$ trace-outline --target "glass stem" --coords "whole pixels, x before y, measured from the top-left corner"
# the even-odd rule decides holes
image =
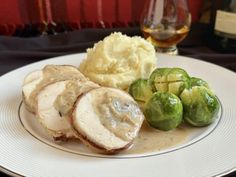
[[[172,55],[178,55],[178,50],[176,46],[176,45],[172,46],[167,48],[155,47],[157,53],[162,53]]]

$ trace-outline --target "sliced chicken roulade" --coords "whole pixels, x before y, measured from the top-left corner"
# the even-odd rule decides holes
[[[71,80],[62,81],[56,82],[45,87],[40,91],[37,97],[37,109],[36,114],[42,124],[54,138],[54,140],[61,140],[63,141],[69,139],[77,138],[77,134],[72,127],[70,117],[71,119],[72,108],[73,108],[78,96],[94,88],[98,88],[98,85],[92,82],[88,81]]]
[[[47,85],[55,82],[60,81],[71,79],[85,81],[87,80],[83,75],[76,67],[68,65],[47,65],[41,70],[33,72],[26,76],[24,80],[23,91],[23,100],[26,106],[26,107],[30,112],[35,113],[35,106],[36,104],[35,99],[38,93],[41,89]]]
[[[42,70],[38,70],[34,71],[30,73],[24,78],[23,85],[25,85],[40,78],[42,78],[43,73]]]
[[[39,70],[35,71],[27,75],[24,80],[23,85],[22,93],[23,101],[28,111],[29,110],[30,112],[34,112],[34,110],[33,110],[29,100],[30,98],[31,92],[32,94],[33,90],[35,90],[37,86],[43,79],[43,72],[42,70]]]
[[[99,152],[106,154],[110,154],[118,152],[129,147],[137,135],[144,119],[143,113],[142,113],[137,104],[132,98],[132,97],[125,92],[118,89],[101,87],[92,90],[79,97],[73,111],[73,125],[75,129],[78,133],[79,137],[85,144]]]

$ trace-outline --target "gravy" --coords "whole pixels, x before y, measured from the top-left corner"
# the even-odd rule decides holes
[[[33,110],[37,109],[36,108],[36,97],[40,90],[44,89],[42,88],[49,84],[52,83],[59,81],[71,79],[69,80],[75,80],[86,81],[87,79],[75,68],[71,66],[63,66],[65,67],[58,65],[48,65],[43,68],[43,79],[37,85],[33,92],[31,93],[29,97],[29,102],[33,105],[31,105]]]
[[[148,153],[160,151],[165,149],[170,148],[178,144],[184,142],[187,138],[189,133],[189,129],[188,131],[187,128],[180,127],[174,130],[170,131],[162,131],[155,129],[151,127],[144,121],[144,122],[138,136],[135,139],[132,147],[125,151],[121,152],[121,154],[131,154]]]
[[[101,124],[118,137],[125,141],[130,141],[137,135],[139,128],[140,127],[144,117],[135,102],[128,97],[128,99],[125,94],[123,95],[117,96],[117,94],[121,94],[121,93],[104,89],[103,92],[94,93],[93,97],[94,101],[93,107],[100,120]],[[124,98],[121,97],[123,96]]]

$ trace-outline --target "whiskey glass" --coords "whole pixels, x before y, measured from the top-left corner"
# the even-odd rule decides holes
[[[189,33],[191,21],[191,15],[189,11],[187,1],[185,0],[147,0],[142,13],[140,23],[141,30],[145,38],[153,44],[157,52],[175,55],[177,55],[178,51],[176,45],[184,39],[187,35]]]

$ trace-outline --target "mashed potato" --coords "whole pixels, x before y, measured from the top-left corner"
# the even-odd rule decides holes
[[[118,32],[119,33],[113,33],[102,41],[95,44],[94,47],[87,50],[87,58],[83,61],[79,67],[80,71],[87,77],[91,80],[103,86],[116,87],[116,88],[127,89],[131,83],[135,80],[139,78],[147,78],[155,67],[156,63],[155,48],[148,42],[140,37],[129,37]]]

